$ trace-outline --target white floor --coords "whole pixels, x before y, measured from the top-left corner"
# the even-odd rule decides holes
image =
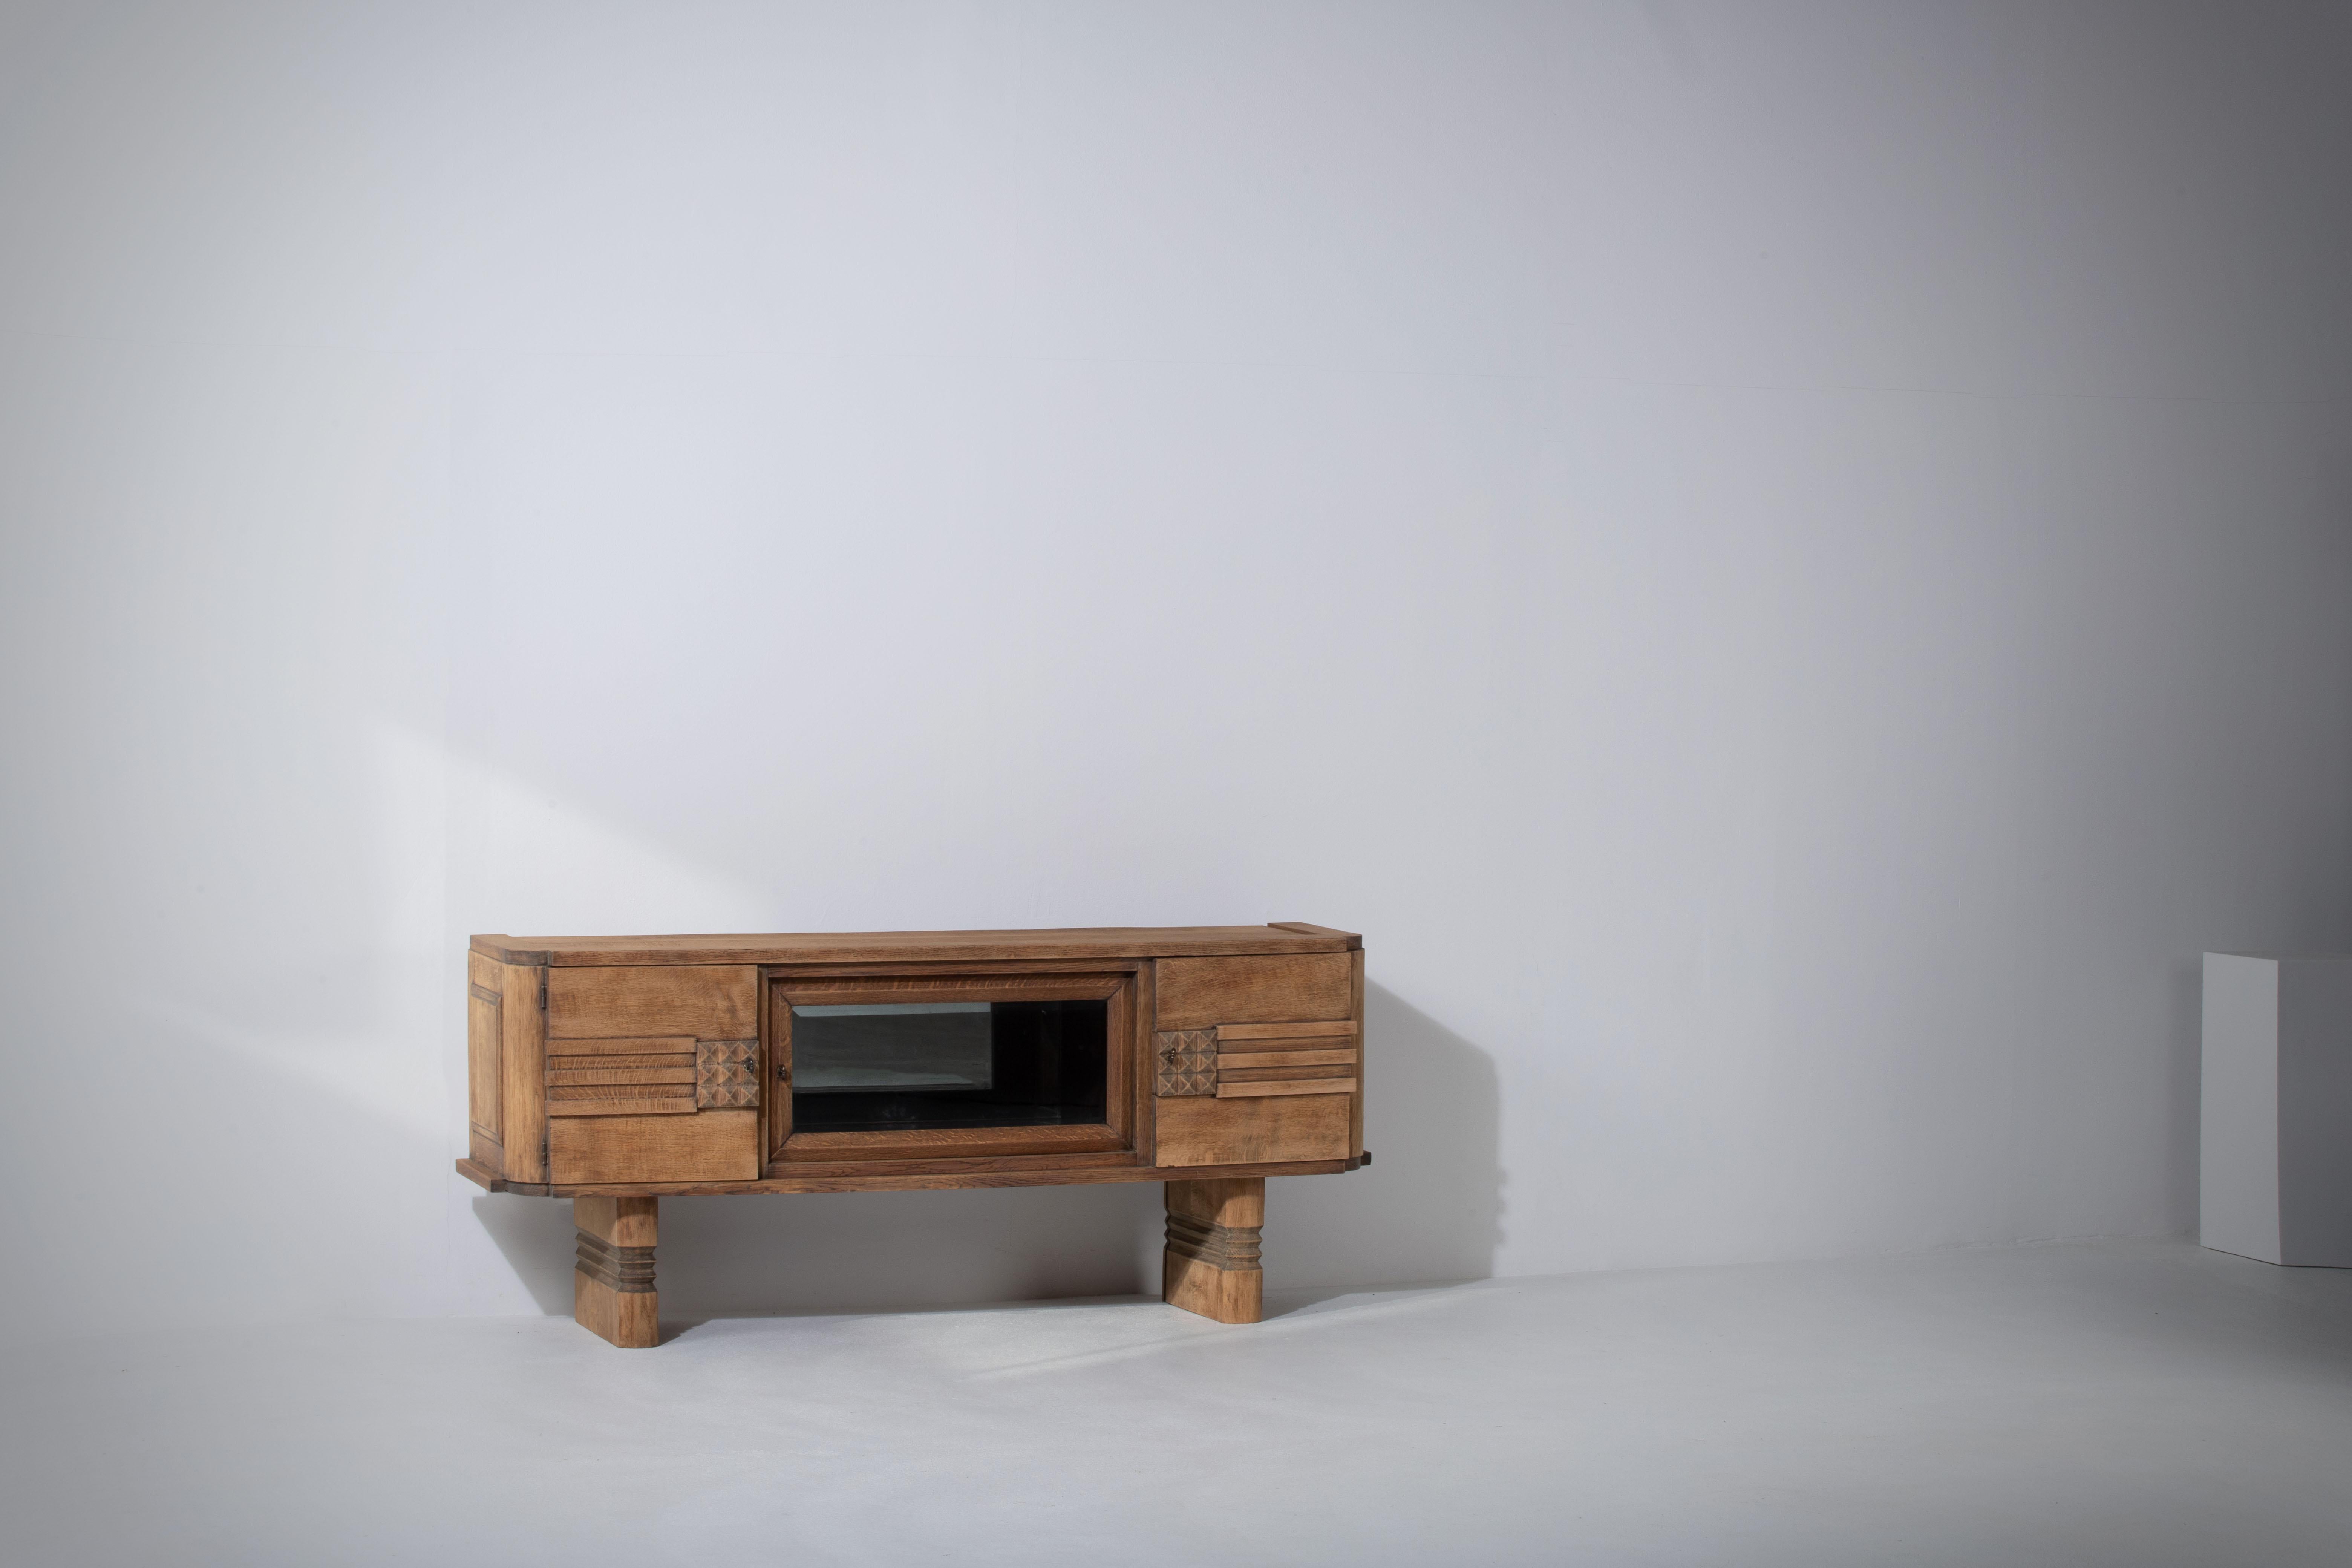
[[[1260,1327],[1227,1329],[1139,1301],[869,1316],[717,1321],[682,1327],[657,1351],[614,1352],[562,1320],[408,1322],[185,1333],[20,1350],[7,1359],[0,1552],[10,1564],[628,1563],[1234,1563],[2345,1564],[2352,1562],[2352,1272],[2280,1269],[2168,1243],[2048,1246],[1869,1261],[1598,1275],[1284,1301]]]

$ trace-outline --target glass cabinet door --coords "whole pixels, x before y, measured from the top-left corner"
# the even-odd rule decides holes
[[[803,1133],[1097,1125],[1106,1122],[1109,1004],[1100,999],[790,1005],[790,1082],[793,1131]]]

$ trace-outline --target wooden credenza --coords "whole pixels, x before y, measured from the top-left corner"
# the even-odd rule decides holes
[[[574,1315],[615,1345],[649,1346],[658,1340],[654,1261],[659,1197],[1161,1181],[1166,1191],[1165,1300],[1223,1322],[1256,1322],[1261,1313],[1260,1240],[1265,1177],[1341,1173],[1363,1164],[1363,952],[1356,934],[1289,921],[1274,926],[590,938],[473,937],[467,957],[470,1151],[457,1171],[489,1190],[572,1198],[578,1233]]]

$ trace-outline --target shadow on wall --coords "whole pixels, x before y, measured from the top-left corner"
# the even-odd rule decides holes
[[[472,1199],[472,1208],[480,1223],[538,1306],[545,1313],[569,1315],[572,1309],[572,1268],[574,1236],[571,1202],[505,1194],[484,1194]]]
[[[1127,1183],[1030,1189],[672,1198],[660,1205],[659,1280],[665,1319],[737,1313],[903,1310],[994,1301],[1157,1293],[1162,1197],[1157,1183]],[[1345,1175],[1277,1179],[1269,1189],[1265,1265],[1268,1288],[1318,1289],[1488,1278],[1502,1234],[1498,1081],[1491,1059],[1469,1042],[1376,984],[1367,994],[1367,1143],[1376,1156],[1371,1166]],[[473,1210],[543,1312],[571,1312],[572,1233],[569,1202],[507,1194],[477,1197]]]
[[[1490,1278],[1503,1231],[1503,1175],[1499,1163],[1499,1086],[1492,1058],[1470,1041],[1374,982],[1366,997],[1366,1144],[1372,1164],[1343,1177],[1284,1178],[1270,1184],[1265,1240],[1266,1283],[1271,1289],[1433,1282]]]

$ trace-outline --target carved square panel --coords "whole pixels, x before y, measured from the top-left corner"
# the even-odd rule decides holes
[[[753,1107],[757,1105],[759,1085],[755,1067],[757,1040],[697,1040],[695,1099],[698,1109]]]
[[[1157,1072],[1156,1093],[1160,1096],[1211,1096],[1216,1093],[1216,1037],[1213,1029],[1159,1032],[1154,1038]]]

